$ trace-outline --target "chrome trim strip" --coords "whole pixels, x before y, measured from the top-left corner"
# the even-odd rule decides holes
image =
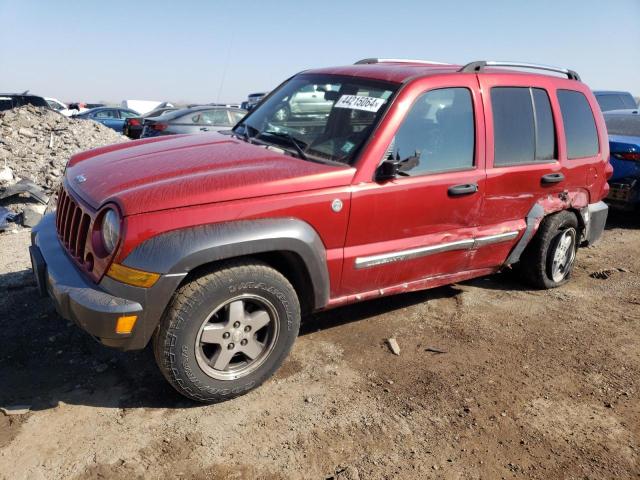
[[[359,257],[355,259],[355,269],[367,268],[384,264],[412,259],[443,252],[457,250],[465,250],[471,248],[474,243],[474,239],[467,239],[458,241],[429,246],[421,247],[402,251],[386,253],[365,257]]]
[[[468,239],[415,248],[401,251],[386,253],[363,257],[357,257],[354,262],[355,269],[362,269],[421,257],[450,251],[474,249],[497,243],[505,242],[517,238],[519,231],[511,231],[472,239]]]
[[[478,248],[497,243],[505,242],[513,239],[517,237],[519,233],[518,231],[513,231],[497,234],[481,237],[476,238],[474,244],[473,248]]]

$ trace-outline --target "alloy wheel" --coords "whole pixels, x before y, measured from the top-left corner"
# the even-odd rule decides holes
[[[221,380],[234,380],[250,374],[263,364],[273,349],[279,333],[277,310],[267,299],[259,296],[245,294],[228,300],[215,308],[202,324],[197,336],[195,344],[196,359],[201,369],[210,377]]]

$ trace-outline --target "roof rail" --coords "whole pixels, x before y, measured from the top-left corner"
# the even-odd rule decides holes
[[[396,59],[374,58],[365,58],[354,63],[354,65],[372,64],[383,63],[409,63],[424,64],[447,65],[451,64],[441,62],[425,60],[401,59]]]
[[[538,64],[522,62],[506,61],[474,61],[463,66],[459,71],[462,72],[480,72],[486,67],[511,67],[542,70],[549,71],[566,75],[568,79],[572,80],[581,81],[578,73],[572,70],[564,68]]]

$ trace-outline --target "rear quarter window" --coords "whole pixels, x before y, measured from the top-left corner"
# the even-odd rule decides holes
[[[598,134],[593,114],[587,99],[581,92],[570,90],[558,90],[557,94],[563,121],[565,133],[567,149],[567,158],[570,159],[589,157],[597,155],[599,150]]]

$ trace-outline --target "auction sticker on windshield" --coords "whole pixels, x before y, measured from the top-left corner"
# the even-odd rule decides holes
[[[385,99],[366,96],[350,95],[342,95],[340,99],[335,103],[335,108],[343,108],[373,112],[377,112],[386,101]]]

